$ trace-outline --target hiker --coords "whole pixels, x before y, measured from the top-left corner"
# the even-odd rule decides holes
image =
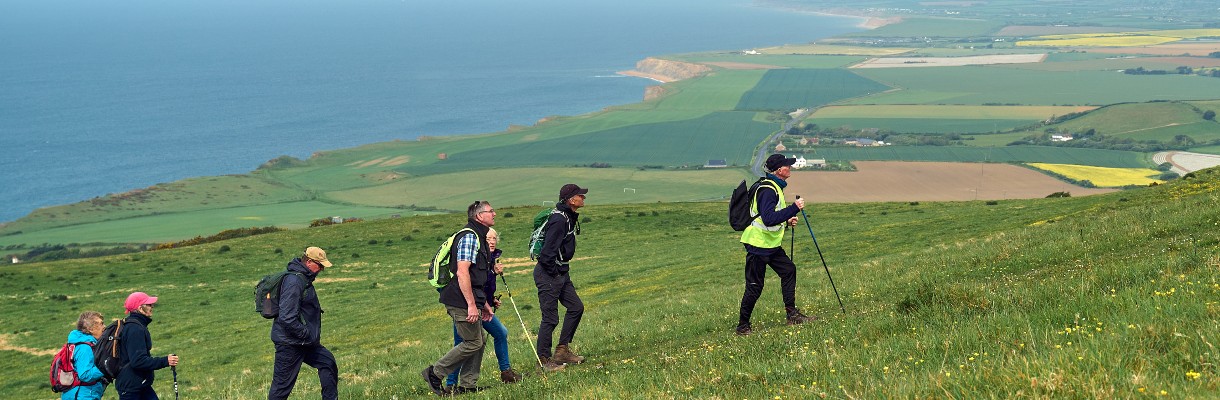
[[[269,400],[286,399],[292,392],[303,362],[316,369],[319,377],[322,398],[326,400],[337,399],[338,368],[336,358],[321,342],[321,319],[323,312],[313,284],[318,274],[334,265],[328,259],[325,251],[318,247],[308,247],[300,258],[295,258],[288,263],[287,270],[295,273],[285,274],[279,290],[279,312],[271,326],[270,336],[275,348],[273,379],[271,383],[268,396]]]
[[[451,249],[451,259],[457,260],[449,266],[456,279],[451,279],[440,291],[439,300],[445,307],[462,342],[457,344],[436,362],[423,369],[421,375],[433,392],[438,395],[459,394],[483,390],[476,385],[480,376],[481,362],[485,345],[480,321],[489,323],[495,315],[484,288],[490,275],[492,258],[487,240],[489,229],[494,225],[496,213],[487,201],[477,201],[468,206],[468,221],[465,227],[468,231],[460,232],[455,244]],[[451,392],[445,389],[443,378],[460,368],[459,384]]]
[[[555,205],[558,212],[550,215],[544,226],[545,236],[533,274],[538,291],[541,315],[537,344],[538,355],[547,370],[554,370],[559,364],[580,363],[585,359],[571,350],[570,345],[583,315],[584,307],[569,276],[569,263],[573,259],[576,248],[576,237],[579,233],[578,209],[583,207],[588,189],[574,184],[566,184],[559,190],[559,202]],[[566,310],[562,329],[553,357],[551,351],[552,335],[559,322],[558,304],[563,304]]]
[[[76,324],[76,329],[70,332],[67,339],[67,343],[89,343],[74,345],[72,365],[77,374],[77,378],[83,383],[94,382],[93,384],[77,386],[61,394],[61,400],[92,400],[101,399],[106,385],[102,382],[103,374],[94,363],[93,350],[105,327],[102,314],[94,311],[85,311],[80,315]]]
[[[521,380],[522,376],[511,368],[508,350],[508,329],[495,314],[490,320],[482,323],[482,328],[493,338],[493,349],[498,362],[498,366],[501,372],[500,377],[503,383],[514,383]],[[492,274],[488,274],[487,280],[483,288],[486,298],[492,303],[493,311],[500,307],[500,300],[495,298],[496,284],[496,276],[503,273],[504,265],[498,260],[503,251],[497,249],[498,239],[498,232],[493,228],[489,228],[486,238],[491,257]],[[456,387],[460,368],[447,375],[446,387]],[[461,344],[463,340],[454,325],[454,346]]]
[[[791,166],[796,162],[796,158],[786,158],[781,154],[773,154],[766,159],[765,166],[767,173],[751,200],[751,215],[758,215],[743,232],[740,240],[743,244],[746,252],[745,271],[745,290],[740,307],[739,323],[735,330],[737,335],[745,336],[752,334],[751,314],[764,286],[766,267],[770,266],[780,277],[782,294],[788,325],[801,324],[818,318],[804,315],[796,306],[795,298],[796,286],[796,266],[782,248],[784,225],[795,226],[798,221],[796,215],[805,207],[805,201],[799,198],[791,205],[786,204],[783,191],[791,174]]]
[[[173,354],[163,357],[151,357],[152,340],[147,327],[152,321],[153,310],[159,298],[141,292],[134,292],[127,297],[124,306],[128,314],[123,323],[120,334],[119,349],[124,365],[116,378],[116,387],[120,400],[157,400],[158,397],[152,386],[156,370],[179,364],[179,357]]]

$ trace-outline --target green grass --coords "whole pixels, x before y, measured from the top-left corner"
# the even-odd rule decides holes
[[[1063,160],[1056,163],[1119,168],[1141,168],[1151,166],[1146,156],[1141,153],[1125,151],[1037,146],[1015,146],[993,147],[961,146],[885,146],[881,147],[819,147],[805,157],[823,158],[829,161],[861,161],[884,160],[913,161],[980,162],[1036,162],[1053,163],[1045,160]]]
[[[952,104],[979,105],[988,103],[1028,105],[1099,105],[1126,102],[1142,102],[1156,100],[1209,99],[1220,93],[1220,79],[1191,76],[1140,76],[1101,71],[1074,71],[1068,72],[1038,71],[990,66],[968,66],[964,67],[860,69],[856,72],[863,76],[903,90],[851,100],[846,104]]]
[[[971,140],[966,140],[962,143],[968,146],[987,147],[998,147],[1005,146],[1013,142],[1024,138],[1032,134],[1031,132],[1012,132],[1014,133],[992,134],[978,134],[966,136]]]
[[[1173,140],[1176,135],[1187,135],[1199,142],[1220,139],[1220,124],[1202,119],[1202,115],[1189,104],[1181,102],[1155,102],[1151,103],[1121,104],[1097,109],[1083,116],[1050,126],[1072,132],[1082,132],[1093,128],[1099,133],[1109,136],[1142,140],[1152,140],[1166,142]]]
[[[1070,398],[1211,398],[1220,382],[1220,358],[1212,346],[1220,329],[1219,210],[1220,176],[1212,169],[1194,178],[1151,188],[1080,198],[948,203],[813,204],[808,210],[821,250],[848,311],[842,315],[807,233],[797,234],[798,304],[823,320],[798,327],[784,327],[777,280],[772,273],[755,312],[753,337],[732,335],[742,288],[739,236],[724,225],[724,203],[659,203],[588,207],[582,210],[583,230],[572,275],[587,312],[573,344],[589,361],[543,378],[530,365],[530,351],[511,303],[499,311],[509,328],[514,368],[528,373],[525,381],[511,386],[495,382],[494,363],[487,354],[482,383],[491,388],[476,397],[515,398],[976,398],[1025,397]],[[258,277],[279,268],[306,245],[322,246],[336,264],[316,284],[325,313],[322,338],[339,361],[341,398],[427,397],[417,372],[441,356],[452,344],[450,325],[420,267],[441,240],[463,223],[462,215],[441,215],[377,221],[277,233],[173,250],[0,269],[0,318],[6,326],[0,337],[11,348],[48,350],[60,347],[79,311],[96,310],[117,318],[126,294],[137,289],[161,297],[150,330],[156,355],[179,354],[179,389],[184,398],[254,399],[264,397],[270,380],[273,349],[267,335],[269,324],[250,310],[248,296]],[[524,251],[529,209],[502,209],[497,223],[509,261],[508,286],[530,330],[537,328],[538,312]],[[13,398],[48,398],[45,369],[50,356],[0,349],[0,361],[10,369],[0,391]],[[293,398],[317,397],[318,380],[306,367]],[[168,371],[161,370],[154,386],[164,397],[172,391]]]
[[[826,128],[849,127],[853,129],[861,129],[874,128],[901,133],[934,133],[938,134],[957,133],[979,133],[1004,131],[1019,127],[1031,125],[1039,121],[1026,119],[986,119],[966,118],[962,119],[946,118],[941,119],[921,118],[813,118],[806,121]]]
[[[600,204],[641,203],[703,200],[724,198],[741,179],[751,179],[745,168],[693,170],[640,170],[633,168],[502,168],[481,171],[474,173],[465,172],[431,175],[374,187],[327,193],[325,197],[336,201],[393,207],[403,205],[429,206],[452,210],[462,210],[474,199],[494,195],[496,206],[524,205],[537,206],[556,201],[559,187],[567,183],[576,182],[590,190],[589,202]]]
[[[835,102],[843,99],[863,96],[888,90],[886,86],[870,80],[843,69],[778,69],[768,71],[754,88],[742,95],[739,103],[735,106],[735,110],[789,110],[814,107]]]
[[[300,228],[308,226],[311,220],[334,216],[368,218],[386,218],[393,214],[410,215],[413,211],[379,207],[334,204],[312,201],[302,201],[262,205],[166,213],[51,228],[0,237],[0,247],[15,244],[38,244],[43,243],[60,244],[94,242],[111,244],[130,243],[161,243],[170,242],[197,235],[209,235],[223,230],[246,227],[280,226],[286,228]]]

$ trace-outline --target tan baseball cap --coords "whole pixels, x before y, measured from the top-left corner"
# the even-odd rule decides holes
[[[325,251],[318,247],[311,247],[306,248],[304,255],[305,257],[321,264],[324,267],[329,268],[333,265],[328,259]]]

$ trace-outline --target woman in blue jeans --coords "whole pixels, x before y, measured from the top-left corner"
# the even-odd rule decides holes
[[[493,339],[494,352],[498,361],[498,365],[501,372],[500,377],[503,382],[512,383],[520,381],[523,377],[511,368],[508,350],[508,331],[506,327],[500,320],[497,315],[493,315],[492,320],[481,323],[484,329]],[[497,249],[498,233],[494,228],[488,228],[487,241],[491,255],[495,274],[488,274],[488,280],[484,285],[486,298],[493,302],[493,307],[499,307],[500,301],[494,295],[496,288],[495,277],[503,273],[503,265],[498,259],[503,252]],[[446,385],[452,387],[456,384],[460,371],[460,369],[454,371],[447,377]],[[455,346],[463,341],[454,327]]]

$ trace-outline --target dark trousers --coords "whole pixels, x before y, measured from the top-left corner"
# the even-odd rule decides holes
[[[274,374],[268,396],[268,400],[286,399],[291,393],[295,385],[302,362],[318,370],[323,400],[332,400],[337,399],[337,390],[338,372],[337,363],[332,353],[322,345],[303,346],[275,344]]]
[[[538,334],[537,349],[539,357],[552,357],[551,349],[553,332],[559,323],[558,312],[558,305],[562,303],[566,311],[558,344],[565,345],[571,342],[580,323],[584,309],[583,305],[568,274],[564,273],[557,276],[551,276],[544,272],[539,266],[534,269],[534,277],[537,288],[541,314],[541,321]]]
[[[745,266],[745,290],[740,307],[739,325],[749,325],[752,312],[756,303],[760,296],[764,287],[766,267],[770,266],[780,278],[783,301],[786,308],[795,308],[796,276],[796,267],[794,263],[781,247],[770,255],[760,255],[747,252]]]
[[[160,400],[152,387],[144,387],[138,390],[127,392],[119,392],[119,400]]]

